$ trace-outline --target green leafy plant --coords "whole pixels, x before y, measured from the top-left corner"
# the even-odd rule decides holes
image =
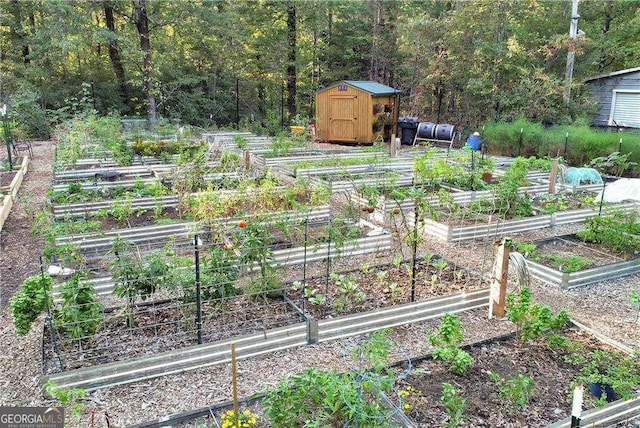
[[[461,322],[456,314],[446,313],[442,318],[437,334],[430,334],[428,340],[430,344],[434,346],[433,357],[435,361],[444,361],[449,363],[449,370],[455,374],[460,375],[464,374],[473,363],[472,357],[465,351],[459,348],[463,340],[463,327]]]
[[[112,250],[116,257],[109,267],[116,284],[112,293],[121,298],[126,298],[126,308],[127,324],[130,328],[135,326],[133,315],[136,300],[139,296],[144,300],[151,296],[159,288],[163,287],[169,276],[171,270],[162,253],[155,252],[144,256],[137,250],[132,251],[129,243],[118,238],[114,240]]]
[[[359,290],[359,285],[351,278],[341,274],[331,273],[329,278],[333,281],[338,293],[338,295],[335,300],[334,305],[335,310],[339,312],[344,312],[348,310],[350,306],[358,306],[366,299],[366,295],[363,291]]]
[[[96,301],[95,297],[96,293],[93,285],[87,281],[83,281],[80,274],[75,274],[68,281],[61,285],[60,290],[60,294],[62,302],[56,311],[55,325],[64,329],[72,339],[86,339],[91,337],[95,334],[98,327],[103,320],[103,305]]]
[[[466,400],[451,383],[443,383],[443,386],[441,394],[441,400],[448,418],[445,424],[446,427],[453,428],[463,425],[465,422],[464,413],[466,409]]]
[[[594,260],[585,257],[573,255],[567,256],[562,256],[554,254],[540,254],[537,250],[536,244],[527,242],[515,243],[516,250],[521,253],[524,257],[536,262],[553,264],[559,271],[567,273],[577,272],[586,269],[594,264]]]
[[[60,387],[54,381],[48,381],[43,387],[45,394],[59,401],[62,406],[69,410],[71,415],[75,418],[79,419],[87,406],[82,402],[86,397],[86,391],[81,388],[72,388],[68,389]]]
[[[499,397],[502,399],[507,399],[508,401],[514,409],[525,409],[533,390],[533,379],[522,374],[518,374],[516,377],[508,378],[504,378],[494,372],[489,372],[489,375],[492,381],[499,390]]]
[[[390,346],[384,331],[370,336],[370,340],[358,346],[351,355],[356,361],[364,360],[372,370],[368,371],[365,380],[353,370],[340,375],[334,371],[325,371],[312,368],[281,380],[276,387],[268,391],[263,399],[264,413],[274,427],[291,428],[302,426],[320,427],[358,426],[376,428],[386,428],[391,426],[393,411],[380,402],[380,392],[389,393],[393,390],[394,380],[385,368],[383,360],[387,357]]]
[[[10,309],[12,316],[14,325],[18,334],[23,336],[29,333],[32,324],[37,318],[47,307],[51,308],[53,304],[51,293],[53,282],[52,278],[44,274],[29,277],[24,280],[20,288],[10,300]]]
[[[542,335],[548,331],[558,331],[564,328],[570,319],[566,310],[561,310],[555,317],[548,306],[544,306],[537,304],[533,304],[531,292],[528,287],[522,287],[518,294],[512,293],[508,293],[506,297],[506,317],[516,325],[516,333],[520,342],[526,342],[534,339]]]
[[[612,175],[616,177],[621,177],[623,173],[629,169],[638,165],[636,162],[632,162],[628,159],[631,153],[623,154],[617,151],[605,157],[598,157],[593,159],[589,162],[588,166],[598,170],[606,174]]]
[[[640,320],[640,294],[634,290],[630,292],[629,296],[629,300],[635,310],[635,317],[634,322],[638,323]]]
[[[640,364],[635,357],[624,356],[619,350],[611,351],[598,349],[588,352],[581,348],[577,348],[575,352],[568,357],[567,361],[575,365],[581,366],[581,375],[574,383],[586,385],[593,384],[610,386],[617,397],[607,397],[604,391],[598,401],[598,405],[604,405],[609,400],[617,398],[628,399],[632,398],[636,389],[640,383]]]
[[[640,223],[637,222],[638,214],[635,212],[626,213],[618,211],[609,216],[594,216],[587,219],[584,228],[576,234],[581,239],[586,242],[598,243],[618,253],[622,254],[626,253],[636,255],[640,250]]]

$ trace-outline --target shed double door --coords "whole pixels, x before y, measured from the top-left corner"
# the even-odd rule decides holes
[[[353,95],[349,96],[343,95],[335,95],[330,97],[329,104],[329,140],[336,141],[357,141],[357,118],[356,114],[357,96]]]

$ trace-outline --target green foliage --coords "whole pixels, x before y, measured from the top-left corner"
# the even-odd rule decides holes
[[[507,170],[504,176],[495,187],[495,192],[496,196],[495,203],[495,207],[498,213],[505,218],[509,218],[523,216],[530,216],[533,210],[531,198],[528,192],[520,193],[519,189],[526,184],[526,179],[528,172],[528,162],[523,158],[518,157]]]
[[[387,331],[371,333],[368,341],[357,347],[352,354],[352,358],[357,361],[364,360],[372,370],[368,372],[366,378],[362,378],[355,372],[350,372],[340,375],[333,371],[324,371],[312,368],[293,376],[282,379],[276,387],[267,392],[262,403],[265,409],[265,414],[274,426],[282,427],[315,426],[319,427],[340,426],[365,426],[375,428],[385,428],[391,425],[393,410],[386,407],[380,401],[380,392],[390,393],[394,385],[392,374],[383,368],[391,345],[386,338]]]
[[[466,400],[454,386],[450,383],[443,383],[442,387],[441,398],[445,411],[448,417],[445,426],[449,428],[453,428],[464,425],[465,422],[464,413],[466,409]]]
[[[627,213],[619,211],[615,211],[611,216],[594,216],[590,217],[586,220],[584,228],[576,234],[580,239],[586,242],[598,243],[620,254],[629,254],[636,255],[640,250],[640,223],[638,223],[638,215],[635,211]]]
[[[334,309],[338,312],[344,312],[348,311],[354,307],[357,307],[366,300],[366,294],[359,289],[359,285],[351,277],[335,273],[331,273],[329,278],[333,281],[338,293],[333,304]]]
[[[630,168],[638,165],[638,163],[629,161],[629,157],[631,153],[624,154],[624,155],[616,151],[605,157],[603,156],[593,159],[589,162],[588,166],[593,168],[605,174],[612,175],[616,177],[621,177],[625,171],[626,171]]]
[[[86,407],[82,400],[86,399],[86,391],[81,388],[74,388],[66,389],[59,386],[54,381],[48,381],[44,386],[44,392],[49,396],[59,401],[62,406],[69,410],[71,415],[75,418],[80,418]]]
[[[499,397],[502,399],[507,399],[511,406],[516,410],[521,409],[525,409],[533,390],[533,379],[520,373],[515,377],[505,379],[495,372],[490,372],[489,374],[491,379],[499,390]]]
[[[532,340],[544,334],[549,331],[558,331],[564,328],[567,324],[569,320],[568,313],[563,309],[555,317],[552,313],[549,307],[533,303],[530,289],[527,287],[522,287],[517,295],[514,293],[508,293],[506,297],[506,317],[516,325],[516,332],[520,341],[525,342]]]
[[[522,254],[524,257],[536,262],[543,263],[548,263],[556,266],[559,271],[567,273],[577,272],[587,268],[594,264],[594,260],[585,257],[572,255],[568,256],[562,256],[554,254],[540,254],[537,250],[537,246],[533,243],[525,242],[515,243],[515,249]]]
[[[463,375],[467,370],[473,364],[473,360],[467,352],[459,348],[463,341],[463,329],[462,324],[456,314],[446,313],[442,318],[437,334],[431,333],[428,339],[430,344],[434,346],[433,356],[434,360],[448,362],[450,371],[458,375]]]
[[[81,279],[83,279],[78,273],[60,286],[60,294],[62,302],[56,311],[55,323],[56,327],[63,328],[72,339],[86,339],[90,338],[95,334],[98,327],[103,320],[103,305],[96,301],[96,296],[95,287],[90,283]]]
[[[110,270],[115,282],[113,294],[121,298],[125,298],[127,303],[126,309],[127,325],[132,328],[134,324],[133,312],[136,299],[140,296],[144,301],[159,289],[164,287],[170,279],[171,266],[167,261],[165,253],[159,252],[153,252],[143,256],[138,250],[131,250],[129,243],[118,238],[113,241],[113,251],[116,258],[110,265]]]
[[[586,385],[590,383],[606,385],[610,385],[617,396],[623,399],[629,399],[633,397],[635,391],[640,383],[640,365],[636,358],[624,356],[619,350],[611,351],[599,349],[588,351],[579,347],[565,359],[570,363],[581,367],[581,375],[574,383]],[[599,405],[606,404],[606,393],[599,400]]]
[[[166,141],[135,140],[132,144],[132,150],[135,155],[142,156],[157,157],[178,154],[180,149],[180,144],[176,142]]]
[[[540,124],[523,119],[512,122],[499,122],[487,124],[483,133],[483,138],[489,142],[490,151],[496,155],[519,156],[534,156],[538,158],[554,157],[561,155],[566,157],[565,161],[570,165],[577,166],[592,163],[596,167],[604,167],[607,172],[613,175],[622,174],[625,170],[634,169],[640,160],[640,155],[632,152],[625,155],[620,154],[620,137],[623,141],[622,148],[635,147],[640,141],[640,136],[632,134],[621,134],[598,130],[579,122],[570,126],[560,125],[544,128]],[[532,169],[543,169],[544,164],[537,159],[530,165]],[[520,128],[522,131],[522,146],[520,146]]]
[[[23,281],[21,287],[10,300],[10,309],[12,316],[14,325],[18,334],[23,336],[29,333],[32,324],[37,318],[47,307],[51,308],[53,303],[51,292],[53,281],[51,277],[47,275],[42,274],[29,277]]]
[[[232,250],[225,250],[222,246],[213,245],[209,251],[209,256],[203,260],[201,269],[202,299],[209,300],[230,297],[240,294],[241,290],[235,287],[235,281],[239,276],[239,270],[237,266],[237,259]],[[188,283],[189,289],[193,291],[195,287],[193,287],[194,281]]]
[[[629,301],[634,308],[635,310],[635,318],[634,322],[636,322],[636,323],[640,321],[640,294],[634,290],[632,290],[629,294]]]

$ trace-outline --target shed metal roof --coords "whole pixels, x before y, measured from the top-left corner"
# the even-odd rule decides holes
[[[640,67],[636,67],[609,73],[600,75],[585,79],[584,81],[586,82],[599,79],[613,77],[619,75],[640,71]]]
[[[340,84],[346,84],[351,86],[355,88],[369,93],[375,96],[390,95],[396,94],[401,92],[401,91],[386,85],[384,85],[374,81],[366,81],[344,80],[346,81],[339,82],[326,88],[321,89],[320,91],[334,87]]]

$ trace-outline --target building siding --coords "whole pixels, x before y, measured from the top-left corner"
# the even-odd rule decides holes
[[[628,73],[620,74],[606,77],[606,76],[588,80],[585,82],[591,95],[595,97],[599,104],[599,110],[593,122],[594,126],[615,126],[615,124],[609,122],[611,112],[614,90],[621,90],[640,91],[640,70]],[[637,96],[640,98],[640,94]]]

